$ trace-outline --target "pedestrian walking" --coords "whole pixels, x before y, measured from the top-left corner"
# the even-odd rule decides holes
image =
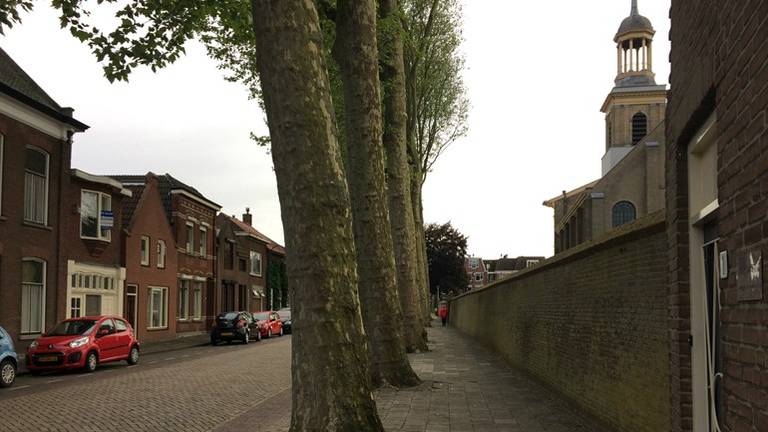
[[[444,303],[440,305],[438,310],[438,314],[442,321],[442,326],[446,326],[448,314],[448,307],[447,303]]]

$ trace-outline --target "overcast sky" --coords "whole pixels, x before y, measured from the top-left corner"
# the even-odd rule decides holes
[[[469,120],[469,134],[443,154],[425,184],[424,205],[426,222],[450,222],[469,237],[469,253],[488,258],[506,255],[549,255],[553,254],[552,210],[541,205],[544,200],[598,178],[604,147],[604,118],[599,109],[616,76],[614,34],[630,10],[630,0],[541,1],[465,0],[464,50],[467,67],[465,78],[472,107]],[[37,1],[35,11],[23,15],[23,23],[0,37],[0,45],[61,105],[75,107],[75,117],[92,127],[74,138],[73,166],[96,174],[166,172],[195,187],[229,213],[239,215],[250,206],[256,227],[277,241],[283,242],[278,197],[269,153],[248,139],[250,131],[267,134],[264,116],[242,86],[224,81],[221,73],[197,43],[189,43],[187,56],[156,74],[144,69],[135,71],[129,83],[110,84],[87,47],[59,28],[56,12]],[[649,18],[657,31],[654,43],[654,67],[658,84],[668,82],[669,0],[639,0],[640,13]]]

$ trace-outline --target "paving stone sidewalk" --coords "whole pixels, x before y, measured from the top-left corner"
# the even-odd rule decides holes
[[[380,390],[376,392],[378,408],[386,430],[390,432],[539,432],[606,432],[590,419],[578,413],[561,398],[520,372],[511,369],[496,355],[454,329],[440,327],[439,321],[434,321],[436,326],[429,329],[430,352],[410,355],[411,364],[425,383],[414,388],[402,390]]]

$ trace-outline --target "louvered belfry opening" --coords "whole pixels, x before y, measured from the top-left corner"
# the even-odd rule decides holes
[[[635,114],[632,118],[632,145],[636,144],[646,136],[647,134],[648,123],[646,115],[640,112]]]

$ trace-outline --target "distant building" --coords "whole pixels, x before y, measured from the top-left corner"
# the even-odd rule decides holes
[[[484,286],[488,283],[488,274],[486,266],[482,258],[476,257],[465,257],[465,271],[467,272],[468,280],[468,289],[472,290],[480,288]]]
[[[143,184],[136,184],[126,187],[132,191],[133,197],[123,200],[123,222],[124,250],[123,254],[126,273],[124,316],[132,325],[141,341],[153,341],[176,338],[176,322],[175,315],[178,296],[176,244],[173,231],[164,209],[159,189],[158,177],[152,173],[148,173]]]
[[[488,274],[487,273],[488,282],[491,283],[503,279],[528,268],[534,266],[545,259],[545,257],[539,256],[522,256],[515,258],[508,258],[506,255],[501,258],[493,260],[484,260]]]
[[[666,111],[667,85],[656,85],[652,64],[652,48],[655,31],[650,21],[638,13],[637,4],[633,2],[631,13],[622,23],[614,39],[617,49],[617,74],[614,87],[600,109],[605,115],[605,154],[602,159],[602,178],[545,201],[544,205],[554,209],[554,238],[555,254],[597,237],[625,223],[664,209],[665,205],[665,132],[664,119]]]
[[[214,276],[215,269],[214,232],[216,214],[221,207],[206,197],[196,189],[180,181],[169,174],[157,175],[158,188],[167,219],[173,231],[176,248],[177,260],[178,299],[175,311],[177,333],[207,331],[216,313],[213,299],[218,298]],[[115,175],[114,178],[127,186],[138,186],[146,184],[146,175]]]

